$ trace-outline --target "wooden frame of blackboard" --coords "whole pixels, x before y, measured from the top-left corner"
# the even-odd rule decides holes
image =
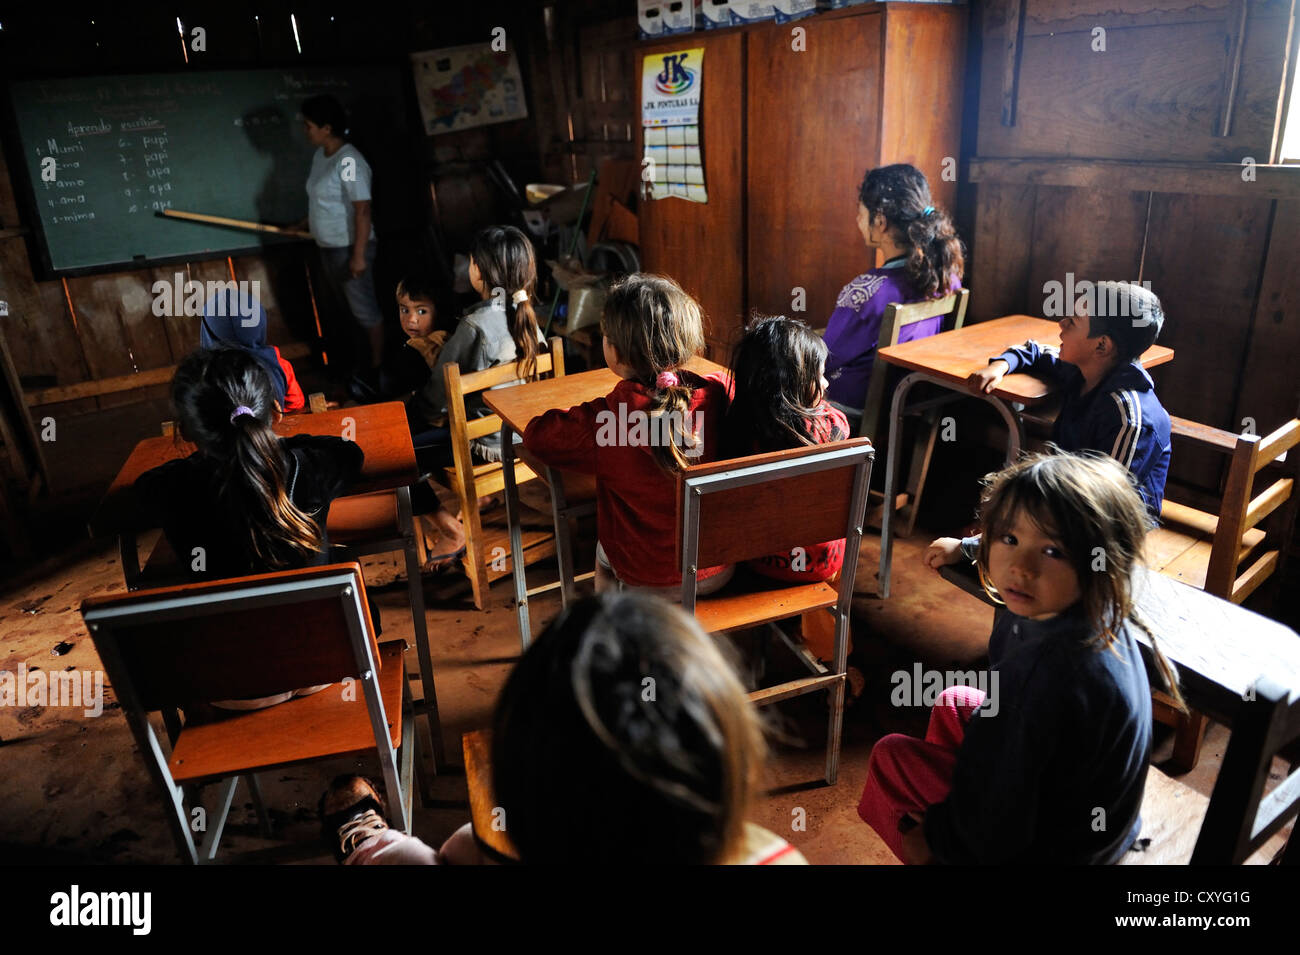
[[[171,256],[141,257],[108,263],[59,269],[54,267],[20,133],[14,99],[14,84],[22,82],[141,75],[139,70],[128,68],[111,70],[93,69],[84,70],[30,73],[4,77],[5,90],[0,97],[0,140],[3,144],[10,178],[21,221],[12,225],[27,227],[26,240],[35,278],[42,281],[135,270],[263,253],[268,249],[307,244],[310,240],[263,233],[248,233],[250,240],[255,235],[263,240],[246,245],[223,247]],[[363,59],[344,63],[329,62],[258,63],[240,67],[223,67],[201,70],[153,70],[146,73],[159,76],[240,73],[252,70],[310,70],[328,68],[385,71],[393,73],[401,97],[396,109],[418,130],[424,128],[418,112],[407,61]]]

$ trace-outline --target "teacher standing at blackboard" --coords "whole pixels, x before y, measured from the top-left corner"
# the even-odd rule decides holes
[[[306,187],[309,200],[308,227],[318,247],[323,273],[338,298],[345,302],[356,324],[367,334],[370,346],[370,368],[377,368],[382,360],[384,339],[383,318],[374,287],[373,268],[377,245],[371,214],[372,169],[358,149],[346,141],[347,125],[345,110],[333,96],[323,95],[308,99],[300,106],[307,138],[316,149]]]

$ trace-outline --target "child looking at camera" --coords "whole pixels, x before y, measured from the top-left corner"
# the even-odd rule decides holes
[[[986,590],[1000,605],[988,649],[998,701],[969,685],[946,688],[933,708],[925,740],[893,733],[874,746],[858,813],[905,863],[995,864],[1004,863],[1111,864],[1121,858],[1140,833],[1139,814],[1151,749],[1151,701],[1147,671],[1132,627],[1141,627],[1151,640],[1158,667],[1179,707],[1183,706],[1172,669],[1156,647],[1154,635],[1133,616],[1132,573],[1140,561],[1146,528],[1145,512],[1124,468],[1104,455],[1037,454],[991,477],[981,503],[982,536],[976,561]]]

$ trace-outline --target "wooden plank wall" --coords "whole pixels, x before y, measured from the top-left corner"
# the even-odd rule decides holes
[[[794,286],[804,289],[807,300],[803,317],[816,326],[824,325],[833,310],[840,287],[873,264],[856,225],[857,189],[869,160],[879,154],[885,45],[884,16],[861,16],[833,19],[822,16],[799,22],[807,29],[806,50],[792,51],[789,30],[755,30],[748,35],[747,73],[751,88],[745,99],[748,115],[747,153],[748,202],[748,307],[762,314],[791,314]],[[731,325],[733,339],[739,337],[744,322]]]
[[[1019,3],[995,2],[984,7],[977,154],[970,163],[976,195],[970,278],[973,321],[1014,312],[1043,314],[1044,282],[1077,279],[1148,280],[1166,305],[1167,323],[1160,340],[1177,351],[1175,360],[1155,375],[1162,401],[1171,413],[1234,431],[1249,416],[1263,434],[1295,415],[1300,404],[1300,378],[1293,372],[1300,349],[1300,273],[1294,266],[1300,245],[1300,169],[1262,170],[1252,183],[1239,175],[1244,157],[1267,164],[1273,153],[1284,89],[1294,55],[1293,0],[1250,0],[1243,39],[1240,0],[1027,0],[1018,68],[1006,55]],[[1177,446],[1170,479],[1198,491],[1217,492],[1223,473],[1221,458]],[[1014,89],[1014,125],[1004,125],[1002,106]],[[1105,51],[1094,50],[1097,26],[1105,29]],[[1243,43],[1233,90],[1236,43]]]

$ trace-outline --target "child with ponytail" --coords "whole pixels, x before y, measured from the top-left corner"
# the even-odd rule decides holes
[[[699,305],[670,278],[636,273],[617,282],[609,291],[601,323],[605,360],[620,381],[609,395],[566,410],[552,410],[531,421],[524,434],[524,446],[547,465],[597,476],[597,590],[620,585],[659,590],[667,599],[679,599],[681,578],[676,540],[676,475],[689,464],[712,460],[728,400],[725,374],[698,375],[683,368],[704,346],[703,319]],[[732,576],[729,566],[700,569],[700,593],[710,593]]]
[[[280,418],[273,387],[265,367],[252,355],[236,347],[196,351],[181,362],[171,384],[179,437],[197,446],[195,453],[150,470],[137,479],[134,489],[139,508],[159,523],[187,576],[199,579],[225,578],[328,563],[329,551],[326,523],[332,499],[342,495],[359,474],[364,456],[357,444],[339,437],[306,435],[278,438],[271,425]],[[284,701],[293,693],[263,699],[215,704],[226,708],[249,709]],[[377,608],[371,603],[372,617],[378,632]]]
[[[870,252],[881,249],[885,263],[854,278],[841,290],[826,329],[828,398],[848,416],[856,431],[870,383],[884,312],[888,305],[940,299],[960,288],[964,269],[964,250],[947,213],[934,206],[925,176],[910,164],[896,164],[869,170],[860,186],[857,225]],[[907,325],[899,334],[900,343],[938,333],[943,316]]]
[[[328,545],[325,528],[330,503],[358,476],[364,455],[356,444],[338,437],[299,435],[281,440],[271,428],[278,417],[274,391],[265,368],[251,355],[236,348],[197,351],[182,361],[172,381],[172,400],[178,424],[178,437],[197,445],[195,453],[144,473],[134,485],[140,505],[160,518],[170,546],[191,575],[201,578],[226,578],[273,570],[327,563]]]
[[[519,378],[530,381],[537,377],[537,362],[544,340],[533,306],[537,280],[535,253],[531,242],[517,227],[492,225],[477,234],[470,257],[469,279],[481,300],[464,313],[458,325],[439,352],[426,383],[406,405],[419,464],[424,472],[434,472],[452,463],[447,415],[444,367],[455,362],[463,375],[513,361]],[[426,483],[417,487],[412,501],[418,513],[427,513],[441,535],[438,550],[445,552],[431,557],[427,570],[439,571],[453,567],[465,548],[464,528],[459,519],[441,506]],[[471,441],[472,452],[483,461],[501,461],[500,431]],[[466,414],[472,419],[489,413],[479,393],[466,399]]]

